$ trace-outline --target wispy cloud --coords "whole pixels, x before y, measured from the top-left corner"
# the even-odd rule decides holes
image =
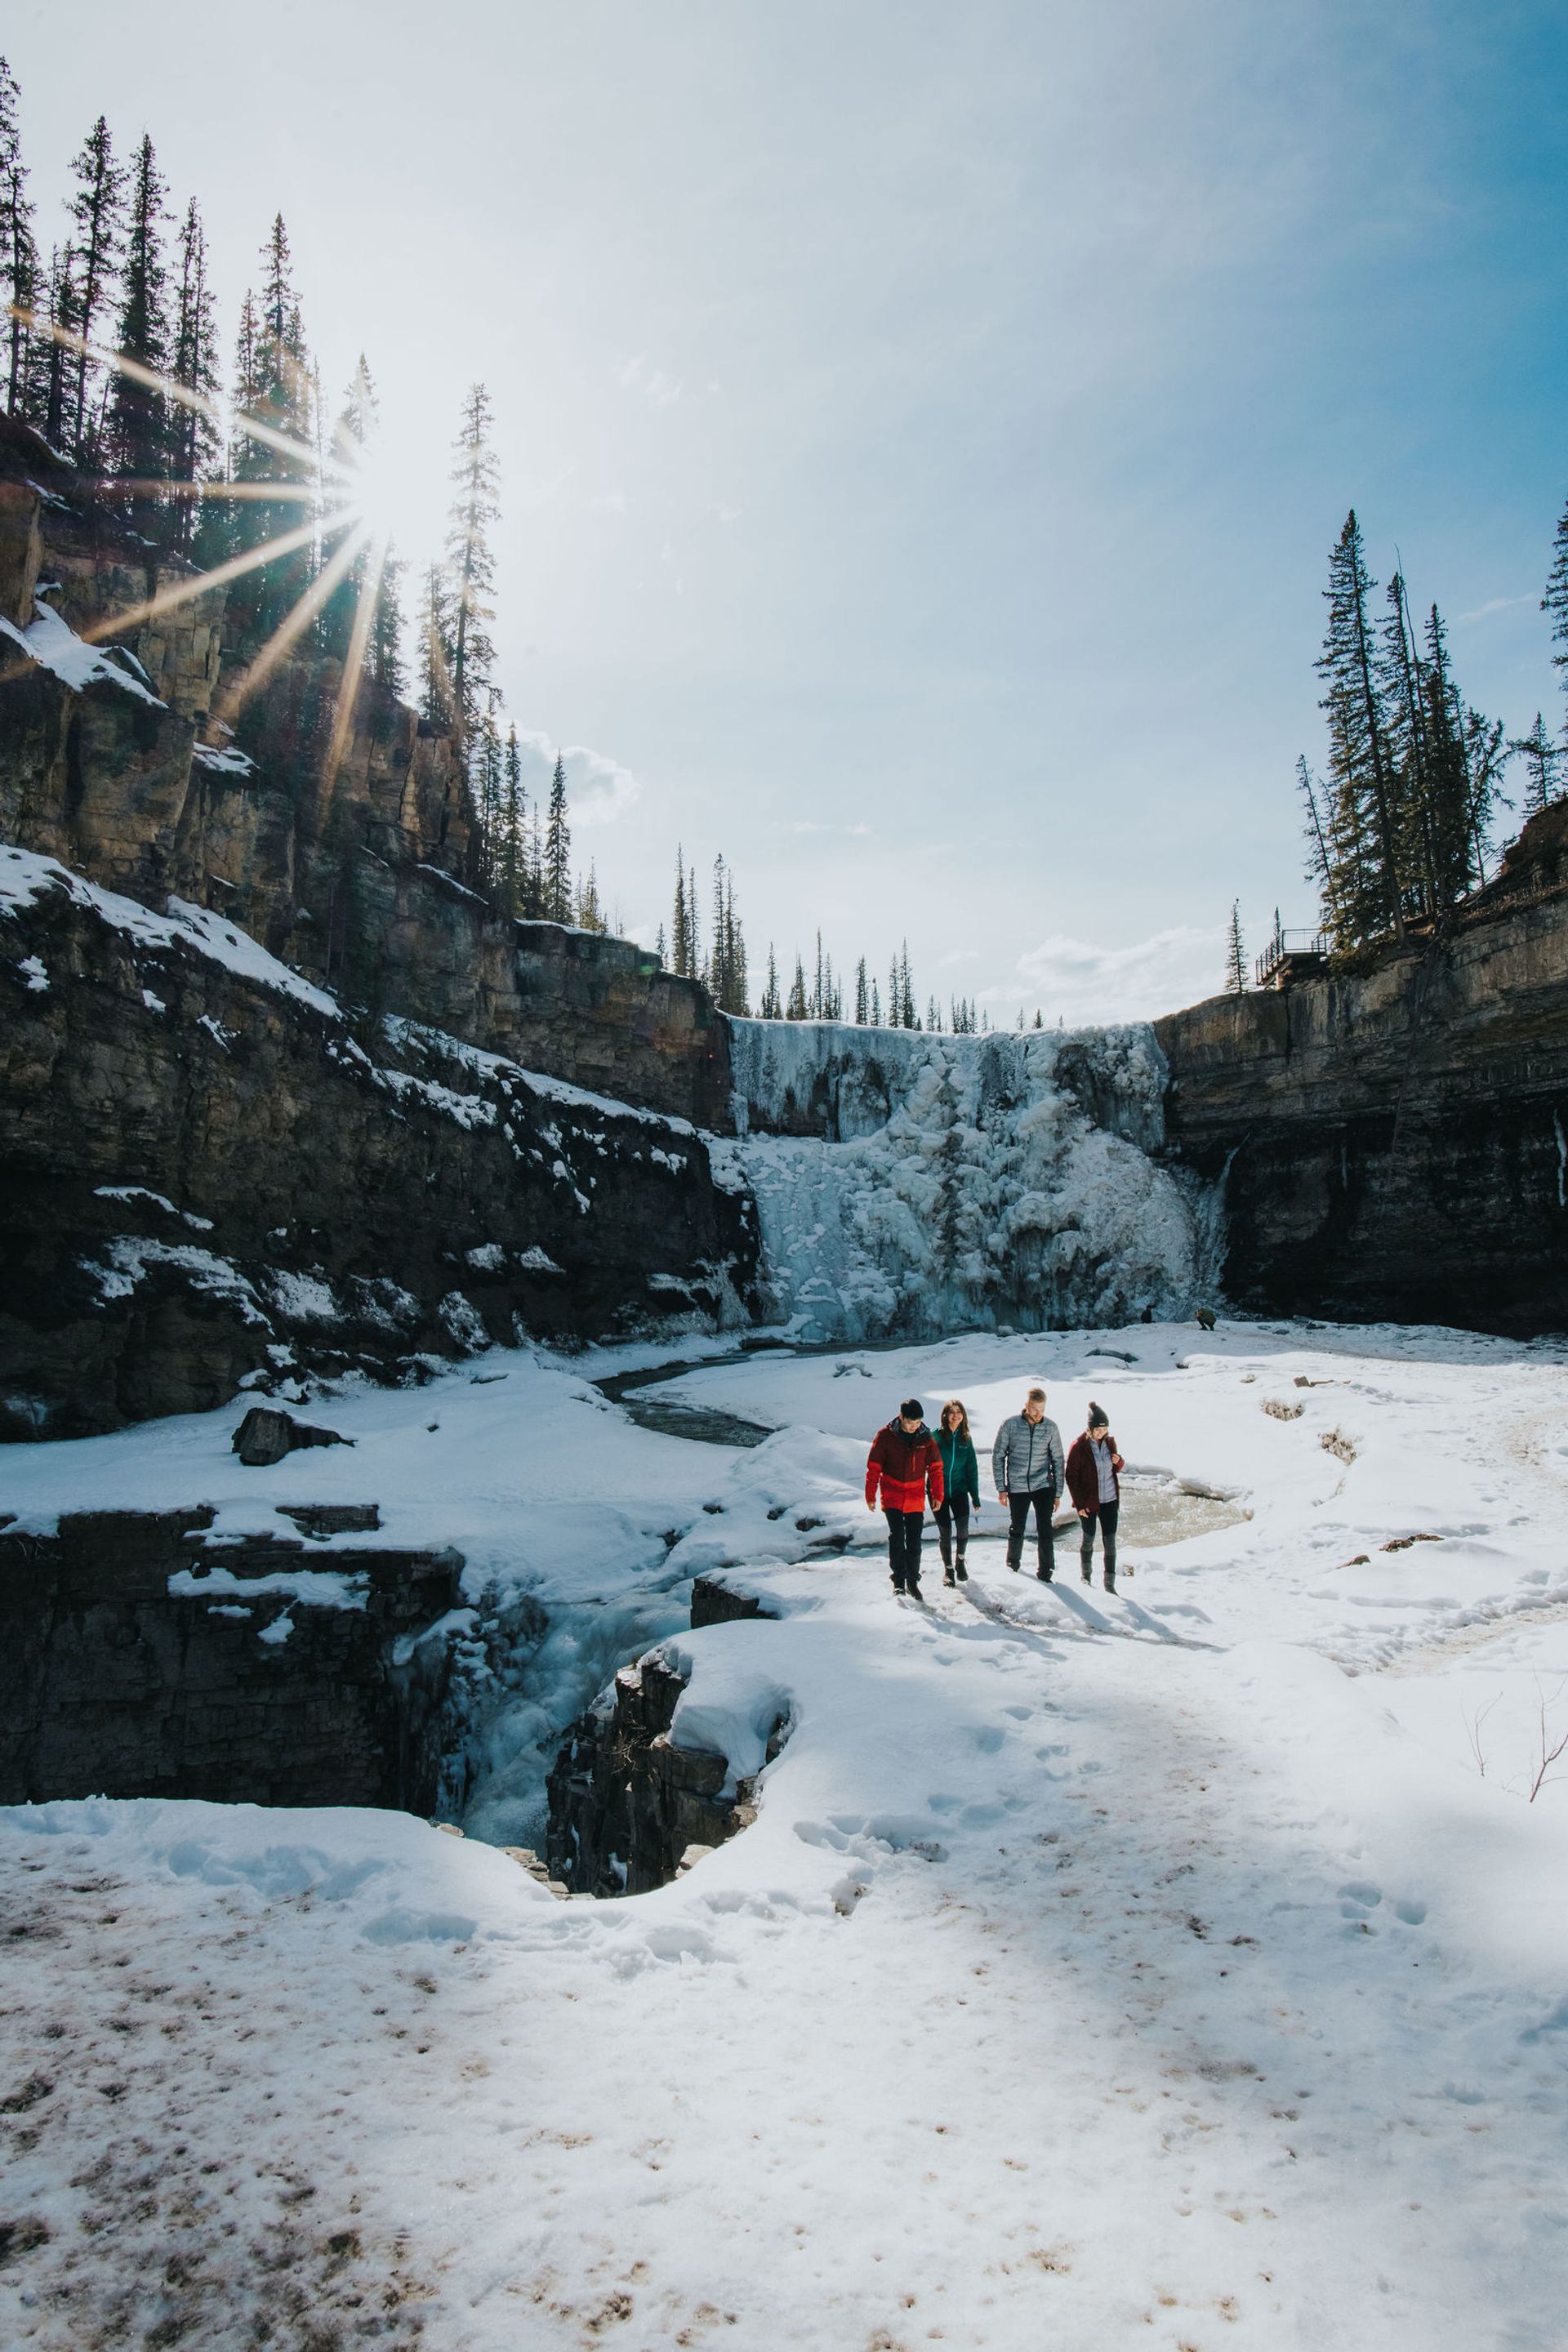
[[[1514,596],[1495,597],[1486,601],[1479,608],[1458,614],[1456,625],[1472,623],[1500,611],[1536,602],[1532,592]]]
[[[1176,927],[1120,949],[1057,935],[1017,958],[1021,983],[981,992],[983,1003],[1040,1006],[1048,1020],[1062,1015],[1070,1024],[1146,1019],[1217,992],[1223,982],[1224,925],[1209,928]]]
[[[590,828],[614,824],[639,799],[641,792],[640,779],[621,762],[586,745],[559,746],[564,765],[572,824]],[[537,772],[524,780],[537,799],[542,793],[558,751],[552,738],[541,730],[519,728],[519,743],[537,764]]]
[[[873,830],[868,824],[834,824],[807,821],[797,821],[782,825],[782,830],[796,835],[828,835],[846,836],[868,836]]]
[[[682,397],[682,383],[660,367],[649,367],[646,354],[637,354],[616,363],[612,371],[616,380],[625,389],[639,392],[657,406],[667,406],[678,403]]]
[[[943,954],[938,961],[938,969],[946,969],[963,962],[981,960],[981,951],[977,950],[954,950]]]

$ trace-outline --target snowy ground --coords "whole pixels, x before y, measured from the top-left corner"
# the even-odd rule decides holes
[[[1527,1798],[1541,1739],[1568,1729],[1568,1379],[1564,1352],[1436,1333],[1245,1326],[1206,1339],[1163,1327],[795,1360],[721,1357],[674,1391],[777,1426],[744,1454],[637,1431],[563,1368],[500,1355],[416,1395],[353,1394],[315,1409],[361,1444],[247,1474],[225,1453],[232,1412],[72,1445],[7,1449],[3,1505],[35,1524],[88,1503],[216,1501],[222,1527],[268,1523],[274,1501],[380,1500],[388,1534],[458,1542],[476,1581],[557,1612],[645,1609],[675,1627],[693,1570],[724,1570],[784,1614],[670,1638],[692,1674],[675,1736],[726,1749],[738,1770],[778,1691],[795,1718],[753,1827],[667,1890],[623,1904],[557,1903],[502,1855],[399,1816],[105,1802],[15,1810],[0,1824],[7,1964],[0,1991],[1,2338],[26,2346],[556,2347],[1551,2347],[1565,2340],[1568,1788]],[[982,1439],[1037,1371],[1069,1437],[1094,1395],[1138,1470],[1231,1496],[1252,1516],[1165,1549],[1130,1549],[1137,1575],[1115,1596],[1007,1575],[986,1508],[970,1594],[895,1604],[873,1552],[820,1553],[833,1537],[875,1538],[858,1490],[866,1438],[905,1392],[964,1395]]]

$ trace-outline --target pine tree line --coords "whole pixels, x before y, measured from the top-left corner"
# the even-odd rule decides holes
[[[1467,701],[1455,677],[1446,625],[1436,604],[1418,620],[1401,572],[1390,578],[1378,613],[1358,520],[1352,509],[1331,554],[1327,627],[1317,666],[1328,736],[1325,774],[1315,776],[1303,755],[1296,767],[1310,878],[1318,885],[1323,929],[1334,951],[1344,952],[1442,923],[1454,907],[1486,881],[1500,811],[1512,806],[1502,789],[1505,768],[1514,757],[1525,761],[1524,815],[1536,814],[1561,796],[1562,764],[1568,756],[1568,718],[1561,742],[1552,741],[1541,712],[1528,735],[1515,738]],[[1543,607],[1552,616],[1555,662],[1568,691],[1568,513],[1559,520]],[[1246,987],[1237,908],[1233,910],[1226,986]]]

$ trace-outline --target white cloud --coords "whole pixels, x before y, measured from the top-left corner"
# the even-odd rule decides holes
[[[943,954],[938,961],[938,969],[946,969],[963,962],[981,960],[981,951],[976,950],[955,950]]]
[[[1112,947],[1057,935],[1017,958],[1022,984],[984,991],[981,1002],[994,1004],[1040,1006],[1048,1022],[1063,1015],[1069,1025],[1147,1019],[1218,992],[1223,985],[1225,926],[1208,928],[1177,927],[1126,947]]]
[[[1486,601],[1479,607],[1471,611],[1459,614],[1457,617],[1456,625],[1471,623],[1500,611],[1536,602],[1532,592],[1519,595],[1494,597]]]
[[[570,819],[574,827],[591,828],[613,824],[640,798],[641,783],[634,772],[612,757],[584,745],[564,745],[559,748],[564,764]],[[518,728],[519,743],[537,764],[534,773],[525,775],[525,786],[537,803],[545,795],[558,749],[550,737],[541,730]]]
[[[784,825],[782,829],[795,835],[832,835],[856,837],[870,835],[872,829],[868,824],[832,824],[805,821],[798,821]]]

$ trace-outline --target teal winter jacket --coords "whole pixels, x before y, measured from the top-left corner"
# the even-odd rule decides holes
[[[966,1493],[976,1508],[980,1503],[976,1454],[972,1440],[940,1426],[935,1433],[943,1470],[946,1494],[950,1499]]]

